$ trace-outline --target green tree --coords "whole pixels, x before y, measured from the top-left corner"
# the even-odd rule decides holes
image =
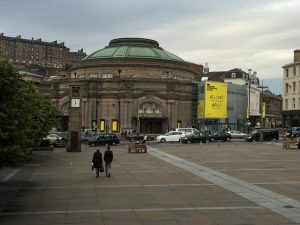
[[[49,131],[56,123],[56,117],[58,113],[54,107],[42,96],[35,90],[29,82],[24,81],[18,73],[7,60],[0,61],[0,143],[0,165],[7,165],[14,166],[27,160],[31,157],[31,147],[38,145],[42,138],[46,136]]]

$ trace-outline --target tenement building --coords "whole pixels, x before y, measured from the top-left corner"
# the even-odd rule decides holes
[[[282,111],[283,121],[283,125],[287,127],[300,126],[300,49],[298,49],[294,51],[294,62],[287,64],[283,66],[283,106]]]
[[[54,68],[59,68],[64,69],[70,65],[74,64],[76,62],[86,56],[82,49],[78,50],[78,52],[70,52],[70,49],[65,46],[63,42],[59,44],[57,41],[49,42],[42,41],[42,39],[23,39],[20,35],[16,37],[10,37],[6,36],[2,33],[0,33],[0,58],[3,57],[10,59],[14,64],[33,65],[38,65],[43,67]]]
[[[89,55],[71,68],[71,78],[46,80],[41,85],[41,92],[48,97],[61,113],[61,123],[57,125],[62,131],[67,129],[70,104],[70,86],[79,86],[81,91],[80,96],[80,102],[83,130],[96,129],[101,132],[127,130],[148,133],[161,133],[179,127],[191,127],[193,122],[197,122],[196,115],[193,111],[198,102],[193,93],[198,91],[196,81],[200,79],[203,69],[202,65],[193,64],[185,61],[160,47],[157,41],[139,38],[122,38],[111,40],[108,46]]]

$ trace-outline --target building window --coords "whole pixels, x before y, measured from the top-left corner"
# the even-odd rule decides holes
[[[285,85],[285,93],[288,93],[288,89],[289,85],[287,82]]]
[[[288,99],[285,99],[285,109],[288,109]]]
[[[177,128],[181,128],[182,126],[182,122],[181,121],[177,121]]]
[[[296,82],[293,82],[293,92],[296,92]]]
[[[296,108],[295,103],[295,98],[293,98],[292,101],[292,106],[294,110]]]
[[[111,131],[113,132],[117,132],[118,130],[118,120],[112,120]]]
[[[100,132],[104,132],[105,130],[105,119],[101,119],[100,122],[100,128],[99,126],[100,130],[99,128]]]
[[[296,76],[296,67],[293,67],[293,76]]]
[[[289,75],[289,70],[290,69],[286,68],[286,76],[288,79]]]

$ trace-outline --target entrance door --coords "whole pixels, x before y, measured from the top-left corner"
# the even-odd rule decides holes
[[[150,133],[157,134],[162,133],[163,123],[163,119],[154,118],[156,119],[150,118],[143,118],[141,121],[141,132],[144,133]]]

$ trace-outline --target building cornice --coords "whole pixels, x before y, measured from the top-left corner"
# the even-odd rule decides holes
[[[293,66],[300,65],[300,61],[296,62],[283,65],[282,68],[285,68]]]

